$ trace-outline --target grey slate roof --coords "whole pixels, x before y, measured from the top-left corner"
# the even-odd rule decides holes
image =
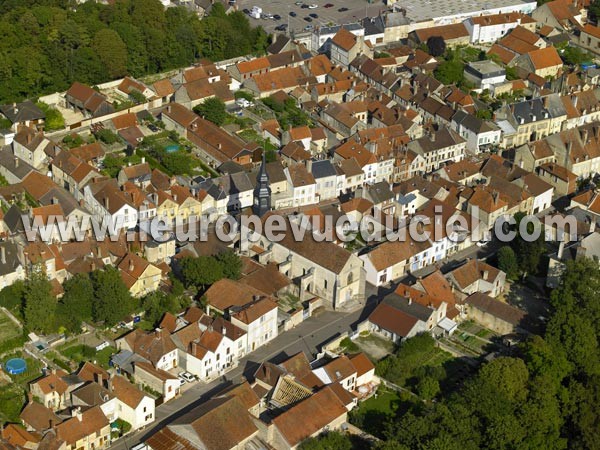
[[[336,176],[336,171],[333,165],[330,160],[323,160],[319,161],[315,161],[312,163],[312,167],[311,171],[314,178],[317,179],[329,177]]]
[[[17,244],[9,241],[0,242],[0,249],[4,249],[4,260],[0,260],[0,277],[14,272],[18,268],[21,263],[19,257],[19,250]]]
[[[15,156],[10,146],[4,146],[0,151],[0,166],[4,167],[8,171],[20,180],[23,180],[27,175],[35,170],[31,165],[20,159]]]
[[[14,124],[32,120],[45,119],[45,113],[30,100],[25,101],[20,103],[4,105],[0,106],[0,112],[9,120]]]
[[[427,322],[429,318],[434,311],[431,309],[418,303],[409,301],[408,299],[395,293],[391,293],[382,300],[382,303],[386,304],[405,313],[425,322]]]

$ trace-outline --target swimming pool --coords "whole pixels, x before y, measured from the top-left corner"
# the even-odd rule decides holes
[[[173,153],[179,150],[180,146],[176,144],[174,144],[166,147],[165,150],[168,153]]]

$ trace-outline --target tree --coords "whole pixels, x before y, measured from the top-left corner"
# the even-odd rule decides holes
[[[592,22],[598,24],[598,21],[600,17],[600,0],[593,0],[589,6],[588,13],[588,19]]]
[[[207,120],[219,126],[223,125],[228,116],[226,109],[225,103],[220,98],[216,97],[211,98],[207,99],[201,104],[195,107],[194,110],[195,112]]]
[[[127,71],[127,50],[126,46],[116,31],[108,29],[102,29],[95,34],[92,44],[92,47],[106,68],[108,76],[113,79],[126,75]]]
[[[430,376],[427,376],[420,379],[416,387],[417,394],[423,399],[430,400],[437,396],[440,392],[440,386],[438,380]]]
[[[45,103],[41,102],[37,102],[37,106],[44,112],[45,116],[44,127],[47,132],[59,130],[65,128],[65,123],[64,118],[60,112],[55,108]]]
[[[0,306],[4,307],[12,311],[21,313],[21,311],[23,304],[23,299],[25,294],[26,288],[24,280],[17,280],[11,285],[7,286],[0,291]]]
[[[53,294],[51,284],[42,270],[35,270],[28,279],[24,294],[24,318],[26,326],[30,330],[45,333],[49,333],[54,331],[56,307],[57,303],[56,298]]]
[[[196,258],[191,257],[187,257],[182,260],[182,274],[184,282],[187,287],[194,286],[201,287],[203,290],[207,287],[224,277],[222,265],[214,258],[209,256],[201,256]]]
[[[439,36],[432,36],[428,38],[428,39],[426,44],[430,55],[436,57],[441,56],[445,53],[446,49],[446,43],[443,37]]]
[[[352,442],[348,436],[336,431],[332,431],[317,437],[308,439],[300,445],[300,450],[353,450]]]
[[[451,61],[446,61],[440,64],[435,71],[435,76],[438,80],[444,84],[458,84],[462,82],[464,77],[463,71],[464,69],[463,65],[460,61],[450,60]]]
[[[103,322],[108,326],[114,325],[133,310],[133,301],[129,291],[125,285],[118,270],[112,266],[108,266],[105,270],[98,270],[92,273],[92,279],[94,290],[93,319],[98,322]]]
[[[81,326],[81,322],[92,319],[92,307],[94,300],[94,290],[92,282],[87,274],[81,273],[65,281],[63,285],[64,293],[63,297],[60,299],[57,310],[57,316],[59,320],[58,325],[64,326],[70,331],[78,331]]]
[[[580,65],[583,63],[590,62],[594,60],[593,56],[589,55],[588,53],[577,47],[568,46],[561,51],[561,56],[565,64],[572,65]]]
[[[223,273],[224,277],[235,280],[239,279],[241,275],[242,263],[241,258],[232,250],[229,249],[223,252],[222,252],[216,256],[217,261],[222,265],[223,269]]]
[[[509,246],[504,246],[500,248],[497,254],[498,267],[506,273],[507,277],[511,280],[516,280],[519,274],[518,263],[517,258],[513,249]]]
[[[120,141],[120,140],[119,136],[110,130],[105,128],[101,129],[95,133],[95,136],[101,141],[107,144],[107,145],[111,145],[116,143]]]

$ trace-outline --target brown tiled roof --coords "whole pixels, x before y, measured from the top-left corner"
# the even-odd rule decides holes
[[[178,103],[170,103],[163,109],[162,114],[165,115],[183,127],[187,128],[195,121],[200,118],[194,112],[182,105]]]
[[[544,48],[529,52],[528,55],[532,63],[536,69],[541,69],[558,66],[562,66],[563,63],[555,47],[551,46]]]
[[[177,320],[176,316],[169,312],[165,312],[159,324],[159,328],[163,328],[167,330],[168,332],[172,333],[174,332],[176,328],[176,324]]]
[[[415,33],[419,39],[420,42],[426,42],[430,37],[434,37],[441,36],[446,40],[450,40],[462,38],[470,36],[468,31],[463,23],[459,23],[455,24],[444,25],[426,28],[415,30]]]
[[[115,375],[110,381],[113,394],[121,401],[133,409],[136,408],[146,395],[146,394],[131,383],[124,377],[120,375]]]
[[[311,389],[322,387],[323,383],[312,371],[309,361],[304,352],[298,352],[280,364],[281,367],[288,373],[294,375],[297,381]]]
[[[244,406],[248,410],[257,406],[260,402],[260,400],[252,389],[247,381],[242,382],[242,383],[226,389],[219,393],[219,396],[226,396],[228,397],[233,396],[239,399]]]
[[[290,178],[294,187],[301,187],[310,185],[315,184],[315,180],[313,175],[309,172],[304,164],[298,163],[288,167]]]
[[[357,37],[352,33],[346,29],[342,27],[336,34],[332,39],[332,44],[333,44],[339,47],[343,50],[348,51],[352,49],[357,42]]]
[[[249,61],[243,61],[237,64],[237,68],[241,74],[245,74],[267,69],[270,68],[270,63],[268,57],[263,57],[259,58],[255,58]]]
[[[440,271],[436,269],[436,271],[420,280],[420,282],[426,293],[435,300],[446,302],[449,306],[455,303],[455,299],[450,284]]]
[[[332,360],[322,367],[333,382],[339,381],[349,377],[356,373],[356,369],[347,356],[343,355]]]
[[[136,361],[134,364],[136,370],[140,369],[146,372],[163,381],[170,380],[174,380],[178,378],[176,376],[166,371],[161,369],[157,369],[151,364],[144,361]]]
[[[243,323],[250,324],[259,319],[266,314],[272,310],[277,308],[277,304],[269,298],[265,297],[247,306],[242,310],[235,313],[231,316],[239,320]]]
[[[285,219],[286,229],[283,233],[284,237],[278,244],[302,256],[312,262],[334,273],[339,274],[345,267],[352,254],[348,251],[333,243],[325,241],[321,242],[317,241],[312,233],[307,232],[301,241],[296,241],[289,223],[289,218]],[[272,213],[268,213],[262,218],[266,221]]]
[[[270,263],[265,266],[258,265],[257,269],[245,276],[239,281],[269,295],[275,295],[283,288],[290,285],[292,281],[279,271],[275,263]]]
[[[484,277],[484,272],[488,271],[488,281],[492,282],[496,279],[500,272],[498,269],[482,261],[478,261],[477,258],[469,261],[465,264],[453,270],[451,273],[454,278],[461,289],[464,289]]]
[[[326,387],[297,404],[277,417],[272,420],[275,426],[284,438],[287,444],[294,447],[307,438],[318,433],[328,425],[347,413],[345,406],[330,388]]]
[[[20,425],[14,424],[8,424],[2,429],[1,438],[5,440],[9,444],[13,446],[17,449],[22,448],[22,449],[36,447],[40,441],[42,436],[37,433],[32,433],[28,431]],[[13,450],[5,447],[3,450]],[[0,442],[0,448],[2,445]]]
[[[419,319],[408,314],[385,303],[380,303],[371,314],[368,321],[385,330],[393,333],[397,336],[403,337],[407,336],[417,323]]]
[[[176,349],[176,347],[169,334],[166,330],[157,330],[147,333],[139,329],[135,329],[123,337],[127,342],[134,352],[156,365],[162,357]]]
[[[518,12],[512,12],[510,13],[502,13],[490,15],[484,15],[476,17],[472,17],[470,20],[475,24],[482,26],[491,26],[505,24],[515,23],[525,18],[529,18],[530,17]]]
[[[361,144],[351,140],[350,140],[338,147],[335,151],[340,156],[345,159],[355,158],[359,165],[363,167],[369,164],[375,163],[377,159],[374,154],[370,152]]]
[[[355,197],[355,198],[344,203],[341,206],[343,212],[348,213],[355,211],[357,211],[363,214],[368,213],[372,210],[373,206],[374,206],[372,202],[367,199],[360,197]]]
[[[94,159],[103,157],[105,154],[104,150],[99,142],[95,142],[93,143],[84,145],[70,150],[70,153],[76,157],[84,161],[89,162]]]
[[[52,373],[31,383],[37,385],[44,394],[48,394],[52,392],[56,392],[60,395],[62,395],[67,391],[68,385],[56,374]],[[63,374],[66,375],[66,373]]]
[[[517,56],[514,52],[503,47],[498,44],[493,44],[489,51],[486,53],[489,55],[497,55],[502,63],[508,64]]]
[[[137,126],[137,116],[133,113],[126,113],[115,117],[112,120],[114,126],[116,130],[119,130],[131,127]]]
[[[20,415],[21,420],[28,426],[39,432],[42,432],[52,427],[52,425],[57,425],[61,423],[61,419],[52,411],[41,404],[36,402],[29,402],[22,411]]]
[[[92,382],[96,380],[96,376],[99,375],[105,380],[109,380],[109,375],[107,371],[98,366],[94,364],[89,362],[85,362],[83,366],[78,370],[77,374],[81,379],[87,381]]]
[[[139,279],[150,264],[148,261],[134,253],[128,253],[122,260],[119,265],[118,268],[123,272],[134,278],[135,280]]]
[[[225,278],[216,282],[207,290],[205,294],[208,304],[221,311],[224,311],[233,306],[243,306],[251,302],[255,296],[264,296],[264,293],[254,288],[237,281]]]
[[[493,298],[485,294],[477,292],[466,298],[465,303],[470,306],[475,308],[483,312],[491,315],[503,321],[511,324],[515,326],[520,324],[527,314],[522,310]]]
[[[71,418],[63,422],[56,426],[56,434],[58,438],[63,440],[70,446],[75,445],[79,440],[92,435],[95,437],[96,433],[101,431],[105,427],[109,426],[109,421],[99,406],[95,406],[81,413],[81,421],[76,417]]]
[[[153,88],[156,93],[158,97],[167,97],[173,94],[175,90],[170,80],[168,79],[163,79],[158,81],[153,84]]]
[[[363,352],[350,356],[350,361],[354,367],[357,373],[357,378],[365,374],[370,371],[375,369],[375,366]]]
[[[383,243],[373,250],[368,255],[369,259],[377,271],[380,271],[390,267],[403,261],[407,261],[413,256],[431,247],[431,244],[427,241],[422,242],[405,240],[407,241],[391,241]]]
[[[255,75],[252,78],[256,84],[257,87],[260,92],[268,92],[283,89],[288,89],[299,85],[306,77],[304,73],[300,67],[287,67],[289,68],[284,68],[271,72]]]
[[[201,447],[209,450],[229,450],[237,447],[257,433],[259,433],[241,399],[235,396],[212,399],[201,405],[196,409],[191,411],[174,425],[169,425],[151,436],[145,442],[154,450],[192,450]],[[187,439],[193,436],[193,444]]]

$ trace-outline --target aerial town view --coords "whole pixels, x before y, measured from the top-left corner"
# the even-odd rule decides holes
[[[0,0],[0,450],[589,450],[600,449],[600,55],[600,0]]]

